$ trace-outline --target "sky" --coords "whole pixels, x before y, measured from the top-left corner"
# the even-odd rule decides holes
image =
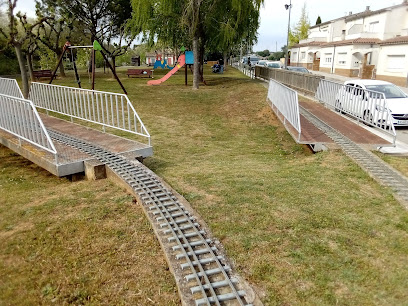
[[[323,23],[324,22],[344,16],[350,12],[357,13],[365,10],[367,5],[372,10],[376,10],[402,3],[402,0],[265,0],[265,3],[260,12],[261,20],[260,27],[258,31],[258,42],[253,49],[259,51],[267,49],[271,51],[276,51],[286,44],[288,21],[288,12],[285,8],[285,4],[292,2],[291,19],[291,27],[294,27],[300,17],[303,5],[306,4],[306,9],[311,24],[314,25],[319,14]],[[17,11],[26,12],[29,17],[35,17],[35,7],[34,0],[18,0],[17,5]]]

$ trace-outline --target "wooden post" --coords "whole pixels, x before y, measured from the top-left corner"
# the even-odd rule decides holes
[[[115,78],[118,82],[125,94],[127,95],[127,92],[117,75],[113,68],[112,67],[109,61],[107,60],[106,56],[102,50],[100,51],[103,57],[106,62],[106,63],[112,72]]]
[[[95,49],[93,49],[92,54],[92,90],[94,90],[95,80]]]
[[[81,87],[81,83],[78,73],[76,65],[74,58],[73,50],[72,47],[70,51],[71,53],[71,63],[72,63],[75,74],[75,76],[77,83],[80,89]]]
[[[54,79],[58,69],[62,61],[64,55],[67,49],[67,43],[66,43],[63,48],[63,51],[58,61],[58,63],[54,70],[50,80],[49,83],[50,84],[52,83],[53,79]]]

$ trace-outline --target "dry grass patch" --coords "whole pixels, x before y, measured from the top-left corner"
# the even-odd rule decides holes
[[[55,177],[0,145],[0,304],[80,304],[132,304],[141,305],[156,304],[177,305],[179,301],[174,281],[161,250],[148,221],[140,207],[132,203],[132,198],[123,191],[106,180],[92,182],[84,181],[72,183],[67,180]]]
[[[351,305],[384,304],[390,305],[403,304],[408,300],[408,293],[406,289],[408,250],[408,214],[394,198],[389,190],[380,186],[341,152],[325,152],[312,155],[309,150],[296,144],[278,121],[266,104],[266,88],[258,81],[251,80],[232,69],[221,75],[207,74],[207,85],[196,92],[183,85],[183,74],[175,75],[160,87],[148,87],[145,80],[123,78],[130,97],[153,137],[155,156],[146,160],[146,164],[188,199],[192,205],[206,221],[217,238],[221,239],[227,252],[243,276],[253,284],[266,305],[287,304],[336,304]],[[121,91],[102,78],[97,80],[97,89]],[[68,84],[66,80],[57,81]]]

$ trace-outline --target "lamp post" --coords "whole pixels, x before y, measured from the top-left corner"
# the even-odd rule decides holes
[[[285,9],[288,10],[289,10],[288,28],[287,35],[287,40],[285,60],[285,69],[287,68],[288,60],[288,46],[289,40],[290,24],[290,18],[292,5],[290,0],[290,2],[289,4],[285,4]]]

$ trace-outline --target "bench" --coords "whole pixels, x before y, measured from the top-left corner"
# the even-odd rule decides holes
[[[33,76],[38,80],[43,77],[46,78],[51,78],[52,74],[52,71],[50,70],[35,70],[37,71],[33,71]],[[57,75],[55,75],[54,79],[56,79]]]
[[[129,78],[132,75],[139,77],[144,77],[151,78],[149,77],[153,78],[153,74],[154,70],[148,69],[128,69],[127,74]]]

